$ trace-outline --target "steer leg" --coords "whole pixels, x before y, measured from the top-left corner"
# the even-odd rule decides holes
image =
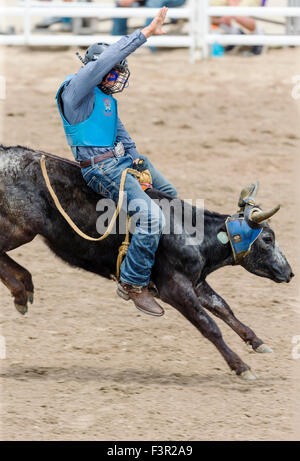
[[[24,268],[18,264],[7,255],[4,253],[0,253],[0,279],[4,284],[10,291],[14,299],[15,307],[21,314],[25,314],[28,310],[27,306],[27,302],[33,302],[33,295],[34,289],[31,274]]]
[[[256,336],[256,335],[252,330],[237,319],[229,306],[224,299],[213,290],[205,280],[196,286],[196,293],[202,306],[221,319],[233,329],[246,343],[251,345],[253,349],[258,352],[273,352],[270,348],[264,344],[262,340]]]
[[[246,379],[256,379],[249,370],[251,369],[239,358],[239,356],[230,349],[223,340],[221,332],[217,325],[206,312],[199,301],[192,284],[185,276],[179,273],[176,273],[171,276],[173,277],[163,281],[163,279],[155,281],[159,291],[160,297],[163,301],[173,306],[183,314],[204,336],[214,344],[224,358],[232,371]]]

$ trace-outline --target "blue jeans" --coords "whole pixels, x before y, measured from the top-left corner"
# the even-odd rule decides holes
[[[127,173],[124,189],[126,194],[123,206],[126,206],[127,213],[130,217],[136,213],[137,209],[129,205],[137,202],[138,206],[140,219],[137,220],[135,230],[126,256],[120,268],[120,280],[130,285],[147,286],[150,282],[151,270],[155,260],[155,255],[165,222],[163,214],[161,210],[142,189],[138,181],[132,174]],[[119,197],[119,191],[121,176],[124,169],[133,167],[133,161],[130,155],[126,154],[122,156],[106,159],[104,161],[81,170],[83,177],[86,182],[95,192],[113,200],[117,205]],[[174,197],[177,197],[177,191],[151,163],[146,157],[140,156],[144,161],[145,168],[148,168],[152,176],[154,187]]]
[[[161,8],[165,6],[169,8],[173,8],[182,6],[187,0],[147,0],[145,3],[145,7],[152,8]],[[127,35],[127,18],[113,18],[113,26],[111,34],[114,35]],[[146,26],[152,22],[153,18],[147,18],[145,25]],[[131,5],[135,7],[139,6],[139,3]]]

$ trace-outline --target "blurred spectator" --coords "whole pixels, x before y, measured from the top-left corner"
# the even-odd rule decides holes
[[[253,18],[241,16],[239,17],[234,16],[234,17],[227,16],[225,17],[213,17],[212,23],[219,26],[225,33],[232,34],[244,34],[243,29],[232,25],[232,20],[234,20],[240,25],[255,35],[259,35],[265,33],[261,27],[257,26],[256,22]],[[210,0],[211,6],[239,6],[256,7],[265,6],[267,0]],[[254,55],[261,55],[264,46],[251,46],[250,53]],[[229,51],[234,48],[234,46],[230,46],[225,49]]]
[[[72,18],[68,18],[62,17],[61,18],[57,17],[46,17],[36,25],[37,30],[38,29],[45,29],[50,27],[51,25],[61,23],[64,31],[71,31],[72,29]],[[71,0],[64,0],[62,1],[69,2],[73,0]],[[43,1],[52,1],[50,0],[40,0]]]
[[[166,7],[170,8],[179,7],[183,5],[187,0],[116,0],[116,7],[135,7],[144,6],[150,8],[159,8]],[[113,22],[112,35],[127,35],[127,18],[113,18]],[[147,18],[144,28],[152,22],[152,18]]]

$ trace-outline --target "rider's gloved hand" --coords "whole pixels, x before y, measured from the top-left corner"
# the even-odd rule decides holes
[[[141,172],[143,172],[145,169],[144,165],[144,161],[145,160],[141,159],[138,158],[134,160],[133,164],[133,168],[138,171]]]

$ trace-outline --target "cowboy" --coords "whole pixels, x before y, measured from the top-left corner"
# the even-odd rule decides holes
[[[162,28],[168,8],[163,7],[158,13],[151,23],[146,27],[122,38],[112,45],[98,43],[90,46],[87,50],[83,61],[85,65],[75,74],[68,77],[58,90],[57,97],[58,106],[68,142],[76,159],[80,164],[83,177],[87,184],[97,193],[118,202],[121,177],[123,171],[127,168],[131,168],[142,159],[144,168],[150,170],[153,187],[175,198],[177,197],[177,191],[151,163],[146,157],[139,154],[134,143],[117,115],[117,101],[112,95],[122,91],[126,86],[130,73],[126,58],[147,41],[150,36],[164,34]],[[134,200],[138,200],[140,218],[137,222],[126,256],[120,268],[120,280],[117,285],[117,293],[126,300],[131,299],[137,308],[145,313],[157,316],[163,315],[164,311],[149,292],[148,287],[157,249],[164,225],[164,218],[161,210],[144,191],[136,178],[128,172],[124,187],[128,215],[132,216],[135,210],[130,211],[130,204]]]

